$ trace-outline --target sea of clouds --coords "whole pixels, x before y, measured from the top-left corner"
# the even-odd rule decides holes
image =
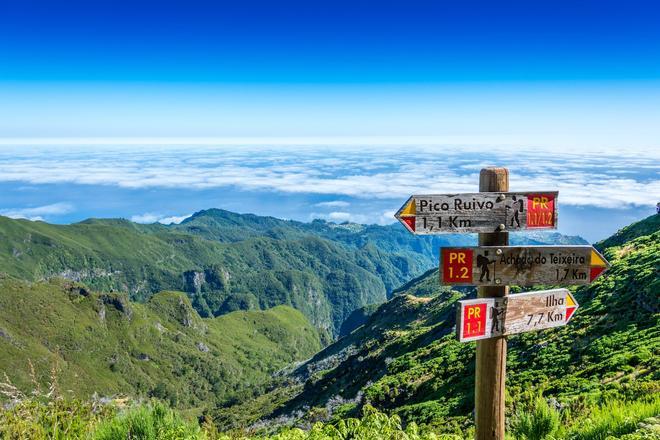
[[[410,194],[468,192],[477,191],[479,169],[488,166],[507,166],[510,171],[510,190],[560,190],[560,206],[589,207],[610,210],[655,206],[660,192],[660,161],[655,149],[647,154],[630,154],[625,151],[557,152],[545,149],[447,145],[408,145],[404,147],[364,145],[338,146],[312,145],[283,145],[271,146],[249,145],[165,145],[0,146],[0,182],[5,190],[15,188],[44,188],[54,185],[68,187],[72,193],[98,187],[106,191],[130,191],[132,195],[166,191],[177,191],[189,194],[225,194],[230,201],[238,194],[265,195],[273,199],[301,200],[298,214],[290,209],[278,216],[302,219],[321,218],[336,222],[351,221],[374,223],[391,223],[393,213]],[[40,198],[46,203],[21,205],[17,198],[0,201],[0,214],[12,217],[47,219],[75,212],[80,208],[70,200]],[[178,223],[195,210],[212,206],[177,206],[174,200],[167,200],[167,209],[150,209],[143,212],[122,212],[119,202],[117,215],[141,222]],[[244,204],[241,212],[261,213],[256,197],[247,197],[251,202]],[[92,213],[80,212],[81,219]]]

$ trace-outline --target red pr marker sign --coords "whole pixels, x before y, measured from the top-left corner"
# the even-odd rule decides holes
[[[463,308],[462,324],[463,328],[462,334],[464,338],[470,338],[482,336],[486,334],[487,303],[481,303],[479,304],[475,304],[469,305]]]
[[[443,270],[444,280],[448,282],[465,283],[469,283],[472,281],[473,261],[473,249],[449,248],[443,248],[442,251]]]
[[[527,228],[541,228],[556,227],[555,208],[555,196],[551,193],[544,193],[540,194],[529,194],[527,197]]]

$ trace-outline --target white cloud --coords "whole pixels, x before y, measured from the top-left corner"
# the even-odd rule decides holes
[[[151,213],[144,213],[146,214],[134,215],[129,219],[133,222],[144,224],[150,224],[155,223],[162,217],[158,215]]]
[[[333,221],[338,222],[342,222],[349,221],[356,222],[355,220],[355,216],[348,212],[332,212],[327,215],[327,218]]]
[[[335,200],[337,201],[330,201],[317,203],[313,206],[319,207],[336,208],[344,208],[350,206],[350,203],[345,201]]]
[[[318,219],[323,219],[331,222],[338,223],[346,222],[364,224],[373,224],[386,225],[396,222],[394,215],[395,211],[388,210],[372,215],[368,215],[361,213],[356,213],[340,211],[335,211],[328,213],[320,213],[314,212],[309,215],[309,220]]]
[[[640,155],[601,153],[563,153],[515,149],[481,150],[454,146],[415,146],[404,148],[380,148],[376,146],[337,149],[305,146],[292,155],[290,149],[271,146],[267,148],[242,145],[236,148],[188,147],[164,147],[160,149],[97,147],[93,149],[79,147],[64,155],[61,149],[0,150],[0,181],[45,184],[103,185],[134,189],[161,188],[205,189],[234,188],[244,191],[326,195],[370,199],[401,199],[417,193],[475,192],[478,188],[478,171],[484,166],[505,164],[511,169],[511,190],[560,190],[559,204],[608,208],[623,208],[635,206],[654,206],[660,193],[660,167],[654,155]],[[334,209],[334,216],[342,216],[351,202],[336,200],[315,204],[320,208]],[[153,213],[134,216],[140,222],[164,221],[166,217]],[[22,216],[46,215],[42,213],[26,214]],[[178,217],[166,218],[175,222]]]
[[[71,212],[75,209],[72,204],[61,202],[42,206],[23,208],[12,208],[0,210],[0,215],[17,219],[26,219],[34,221],[44,221],[44,217],[55,215],[63,215]]]
[[[159,223],[166,224],[179,224],[183,221],[191,216],[193,214],[186,214],[188,215],[176,216],[171,216],[162,218],[158,220]]]
[[[376,223],[381,224],[389,224],[394,223],[397,221],[394,216],[396,212],[396,211],[391,210],[387,210],[382,213],[378,222]]]
[[[178,224],[193,214],[189,214],[180,216],[163,216],[159,214],[153,213],[143,213],[145,214],[133,215],[130,219],[132,222],[144,224],[151,224],[155,223],[168,224]]]

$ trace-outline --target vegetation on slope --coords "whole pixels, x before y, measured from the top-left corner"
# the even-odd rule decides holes
[[[144,301],[161,290],[184,291],[191,299],[194,308],[204,317],[217,316],[237,310],[265,309],[278,305],[289,305],[303,312],[327,340],[339,334],[342,323],[354,310],[367,305],[384,302],[395,287],[436,264],[438,246],[465,242],[466,238],[459,236],[416,238],[399,225],[387,226],[327,223],[323,221],[304,223],[250,215],[242,215],[214,209],[199,212],[179,225],[142,225],[119,219],[93,219],[71,225],[57,225],[0,217],[0,271],[30,282],[60,277],[85,283],[95,290],[127,292],[131,298]],[[526,240],[575,241],[579,239],[556,234],[531,234]]]
[[[298,237],[288,240],[260,237],[229,244],[217,242],[158,226],[151,228],[124,221],[98,221],[62,226],[23,220],[12,220],[0,217],[0,270],[16,277],[33,281],[61,277],[84,282],[95,290],[128,292],[132,299],[145,300],[160,290],[181,290],[186,292],[201,316],[216,316],[233,311],[259,308],[264,309],[279,305],[290,305],[300,310],[323,332],[333,334],[347,315],[360,306],[386,300],[386,289],[373,266],[379,262],[369,254],[352,252],[340,245],[314,236]]]
[[[367,403],[386,413],[400,415],[403,420],[444,430],[465,430],[471,423],[474,381],[474,343],[464,344],[457,342],[453,333],[455,302],[464,297],[464,293],[449,291],[438,285],[437,273],[433,271],[405,289],[420,296],[401,294],[382,306],[368,318],[364,325],[325,349],[309,361],[281,379],[281,386],[266,395],[235,407],[218,410],[217,421],[255,426],[260,416],[267,416],[257,425],[270,426],[356,414]],[[580,308],[569,325],[561,328],[510,337],[507,369],[508,410],[510,415],[531,399],[526,397],[529,390],[535,390],[553,399],[557,406],[578,417],[586,417],[586,408],[613,399],[632,399],[660,392],[660,307],[658,293],[660,289],[660,230],[653,216],[631,227],[639,233],[629,235],[628,240],[608,246],[608,240],[599,244],[612,265],[607,274],[591,285],[574,289]]]
[[[130,302],[122,293],[91,293],[82,285],[60,280],[31,283],[4,276],[0,280],[0,368],[19,389],[30,388],[35,377],[39,383],[45,383],[54,367],[62,390],[71,390],[72,395],[86,398],[94,394],[154,397],[168,401],[172,406],[187,408],[212,406],[238,396],[246,397],[258,392],[273,372],[292,362],[307,358],[321,347],[318,332],[301,313],[287,306],[280,306],[264,311],[238,311],[216,318],[202,319],[193,308],[187,295],[175,292],[160,292],[144,304]],[[34,374],[27,366],[34,366]]]
[[[27,283],[4,276],[0,282],[0,328],[0,351],[13,354],[14,362],[0,365],[0,370],[13,373],[0,384],[6,403],[0,409],[0,436],[12,438],[177,439],[267,440],[376,438],[389,439],[458,439],[471,437],[474,344],[458,344],[453,334],[454,304],[472,290],[458,292],[439,287],[434,270],[401,288],[393,299],[372,311],[366,308],[357,319],[365,323],[297,368],[276,373],[278,385],[255,397],[246,387],[265,382],[268,373],[318,347],[318,336],[300,313],[282,306],[265,312],[237,312],[208,320],[196,315],[186,295],[172,292],[157,294],[144,304],[129,303],[124,295],[92,292],[72,282]],[[510,337],[507,409],[511,438],[528,439],[640,440],[660,438],[659,355],[660,232],[653,217],[630,229],[625,239],[598,243],[614,266],[592,286],[575,289],[581,307],[568,327]],[[156,397],[184,407],[199,404],[198,390],[206,390],[203,399],[213,399],[213,392],[204,387],[224,382],[213,379],[205,383],[205,367],[218,363],[227,369],[226,388],[213,401],[224,409],[206,410],[200,422],[185,418],[157,402],[125,405],[123,399],[107,404],[104,400],[78,401],[63,396],[69,386],[85,386],[89,370],[83,366],[86,352],[96,359],[123,359],[118,372],[105,364],[115,382],[121,377],[131,394]],[[150,387],[141,392],[135,384],[162,374],[177,391],[192,383],[195,391],[160,395]],[[32,377],[20,364],[28,359],[44,363]],[[180,359],[183,380],[163,373]],[[45,366],[60,365],[48,382]],[[31,383],[48,391],[27,394]],[[102,383],[107,378],[102,374],[86,383]],[[250,428],[221,432],[229,426]],[[92,364],[91,370],[105,367],[103,362]],[[40,358],[23,357],[27,353],[38,353]],[[235,405],[225,407],[227,395]]]
[[[271,435],[236,431],[221,433],[206,419],[201,424],[183,417],[157,401],[136,404],[87,402],[38,395],[15,401],[11,407],[0,408],[0,438],[40,440],[121,440],[137,438],[144,440],[347,440],[351,439],[380,440],[460,440],[473,438],[473,430],[448,434],[437,434],[427,427],[420,428],[414,423],[403,425],[400,417],[387,415],[369,406],[364,407],[362,417],[341,419],[331,423],[316,422],[306,430],[298,428],[284,428]],[[660,412],[660,398],[656,396],[642,401],[628,402],[612,401],[606,405],[590,408],[589,416],[578,419],[568,419],[542,399],[537,399],[531,409],[515,414],[508,438],[524,440],[557,440],[561,439],[580,440],[660,440],[660,419],[653,416]],[[0,383],[1,392],[6,384]],[[11,395],[11,389],[4,388]]]

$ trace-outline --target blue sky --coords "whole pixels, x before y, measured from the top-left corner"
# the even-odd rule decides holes
[[[211,82],[240,83],[432,83],[440,81],[618,80],[658,79],[658,5],[652,1],[433,1],[249,1],[232,2],[214,1],[45,1],[25,0],[2,2],[0,34],[4,64],[2,78],[15,80]]]
[[[559,189],[563,231],[597,239],[653,211],[660,181],[660,5],[651,1],[384,1],[280,2],[266,1],[21,1],[0,1],[0,214],[59,222],[77,221],[90,216],[120,216],[142,221],[177,220],[197,210],[213,206],[303,220],[315,217],[385,223],[405,195],[412,192],[475,190],[475,169],[484,164],[508,165],[515,177],[512,189]],[[419,173],[417,181],[405,180],[409,173]],[[596,228],[584,209],[599,220]]]
[[[649,147],[658,137],[660,82],[660,6],[654,1],[377,1],[237,1],[23,1],[0,2],[0,137],[151,137],[412,136],[499,136],[516,139],[523,144],[593,145]]]

